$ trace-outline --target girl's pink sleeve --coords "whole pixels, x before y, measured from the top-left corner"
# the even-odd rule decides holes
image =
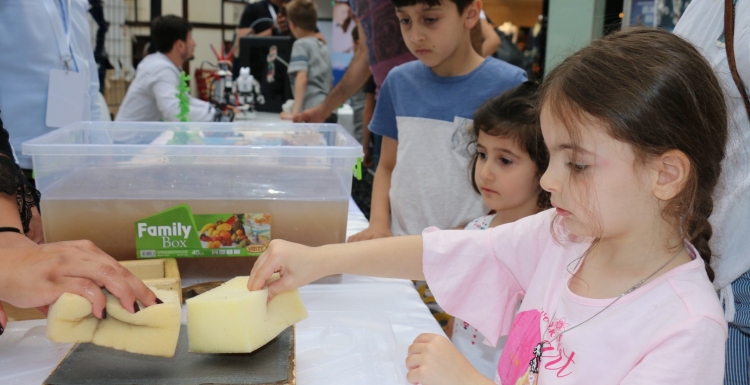
[[[482,332],[489,342],[495,343],[499,337],[509,333],[518,301],[522,299],[539,264],[545,247],[553,240],[550,232],[551,210],[484,231],[440,231],[434,228],[423,231],[423,271],[431,291],[439,305],[448,313],[467,322]]]
[[[722,384],[725,370],[725,344],[727,336],[726,325],[706,317],[694,317],[678,325],[669,332],[655,338],[650,348],[622,381],[620,385],[649,385],[672,384],[689,385]]]

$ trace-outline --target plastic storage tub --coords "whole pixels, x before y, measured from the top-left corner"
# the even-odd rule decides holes
[[[46,242],[80,239],[89,239],[106,252],[121,261],[141,257],[185,257],[178,260],[183,276],[226,277],[249,273],[253,260],[237,254],[244,249],[260,252],[271,239],[283,239],[312,246],[344,242],[353,170],[362,154],[361,145],[339,125],[282,123],[262,124],[249,122],[227,123],[149,123],[83,122],[64,127],[22,144],[24,153],[32,156],[37,187],[42,193],[41,209]],[[197,234],[200,249],[210,249],[215,258],[194,258],[203,251],[195,251],[190,255],[167,255],[155,250],[142,250],[140,242],[136,253],[136,236],[157,235],[157,226],[148,226],[135,223],[179,205],[186,205],[196,218],[189,230],[173,221],[170,229],[158,229],[158,236]]]

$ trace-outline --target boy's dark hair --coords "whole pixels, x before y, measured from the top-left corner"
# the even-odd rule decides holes
[[[644,162],[672,150],[680,151],[690,159],[690,175],[682,191],[665,204],[661,214],[665,218],[673,221],[683,233],[683,239],[691,242],[703,258],[709,279],[713,280],[714,274],[710,264],[712,253],[709,243],[713,231],[708,219],[713,209],[713,193],[719,179],[728,135],[728,116],[722,87],[708,62],[693,45],[674,34],[653,28],[631,28],[594,41],[590,45],[567,58],[546,76],[540,94],[540,106],[565,127],[574,145],[580,142],[582,122],[597,122],[613,138],[631,146],[635,153],[637,161]]]
[[[317,12],[318,14],[317,6],[312,0],[291,0],[286,6],[287,13],[289,20],[302,30],[311,32],[315,31],[317,22]]]
[[[429,7],[438,6],[442,3],[441,0],[391,0],[393,5],[397,8],[422,4],[429,6]],[[458,10],[459,14],[463,14],[463,11],[471,4],[476,0],[450,0],[456,5]]]
[[[473,117],[473,145],[475,145],[480,131],[492,136],[496,136],[513,139],[528,153],[530,158],[536,163],[539,179],[546,170],[549,160],[549,154],[542,136],[537,105],[539,85],[534,82],[528,81],[486,102],[478,108]],[[541,190],[537,200],[538,209],[543,210],[551,207],[549,192]],[[478,154],[475,150],[470,163],[471,184],[476,192],[480,192],[475,180],[474,172],[478,158]]]
[[[192,30],[192,26],[186,19],[173,15],[165,15],[157,18],[152,22],[151,31],[151,40],[156,51],[163,53],[167,53],[171,51],[175,43],[179,40],[187,42],[187,38],[188,32]]]

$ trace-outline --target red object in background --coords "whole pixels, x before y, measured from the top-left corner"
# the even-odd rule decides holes
[[[213,45],[214,44],[210,44],[210,47],[215,55],[218,62],[226,61],[227,62],[231,64],[237,47],[232,47],[227,53],[225,50],[226,47],[221,47],[219,48],[223,48],[221,53],[217,51]]]
[[[216,76],[216,70],[200,69],[195,69],[195,76],[197,87],[198,98],[205,101],[209,101],[210,93],[210,89]]]

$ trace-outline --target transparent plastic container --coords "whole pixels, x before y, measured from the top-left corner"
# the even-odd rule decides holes
[[[43,193],[41,206],[46,242],[80,239],[90,239],[106,252],[120,260],[136,259],[134,222],[181,204],[188,204],[194,214],[249,213],[267,213],[271,215],[271,238],[288,240],[312,246],[344,242],[353,169],[362,155],[361,145],[339,125],[278,123],[266,124],[248,122],[228,123],[155,123],[83,122],[64,127],[22,144],[24,153],[32,156],[37,187]],[[181,273],[186,276],[231,276],[248,273],[252,262],[246,257],[179,259]],[[236,270],[216,263],[222,259],[231,259]]]

